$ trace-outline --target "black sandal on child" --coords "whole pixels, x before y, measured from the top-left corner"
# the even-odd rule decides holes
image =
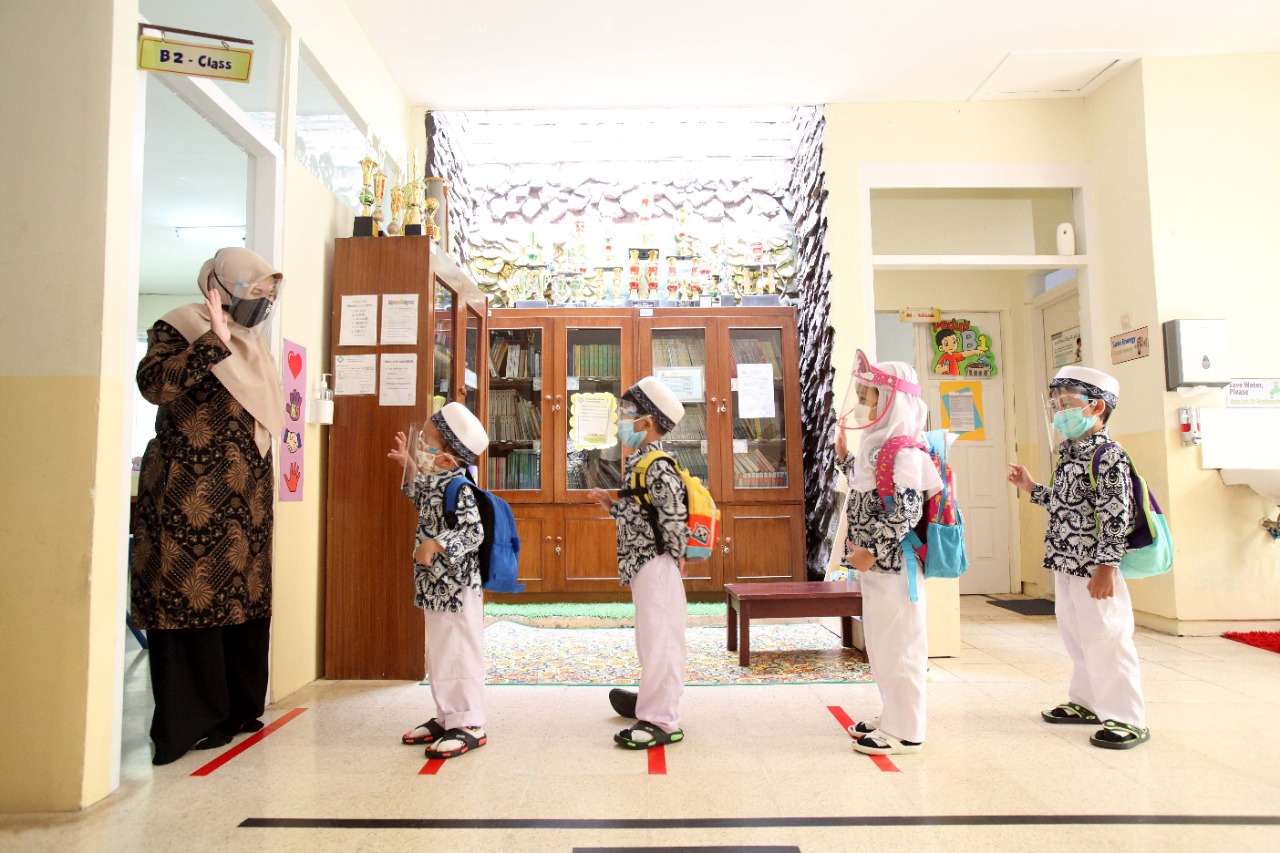
[[[442,725],[433,718],[401,736],[403,745],[418,746],[425,745],[439,739],[446,731]]]
[[[1099,719],[1095,713],[1082,705],[1070,701],[1059,705],[1054,708],[1041,712],[1042,719],[1046,722],[1054,724],[1082,724],[1091,725],[1099,723]]]
[[[637,693],[619,688],[613,688],[609,694],[609,702],[617,715],[627,718],[636,718],[636,708],[638,697]]]
[[[638,721],[635,725],[628,729],[623,730],[614,736],[615,742],[626,748],[636,750],[642,750],[674,743],[681,741],[684,736],[682,730],[678,729],[674,732],[668,733],[650,723],[643,721]]]
[[[1097,747],[1116,750],[1124,750],[1133,748],[1150,739],[1149,729],[1118,722],[1114,720],[1108,720],[1103,723],[1103,728],[1090,737],[1090,743]]]
[[[477,735],[470,728],[458,727],[443,732],[433,744],[427,746],[425,754],[428,759],[448,759],[460,756],[472,750],[477,749],[487,743],[487,736],[481,732]],[[442,750],[437,747],[448,741],[458,741],[461,745],[448,750]]]

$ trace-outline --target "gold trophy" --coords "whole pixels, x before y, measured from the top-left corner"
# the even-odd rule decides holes
[[[378,166],[373,177],[373,196],[374,202],[373,219],[375,236],[386,236],[386,230],[384,226],[385,215],[383,208],[387,179],[385,173]]]
[[[359,162],[362,172],[362,185],[358,198],[361,205],[361,211],[355,220],[353,236],[360,237],[376,236],[374,221],[372,214],[375,199],[372,187],[377,163],[367,155]]]
[[[423,232],[423,227],[421,223],[421,213],[423,198],[423,188],[420,180],[415,177],[417,173],[416,154],[416,149],[412,156],[409,179],[405,185],[405,198],[406,212],[403,231],[405,236],[421,236]]]
[[[396,186],[391,189],[391,213],[390,222],[387,227],[386,231],[389,236],[398,236],[401,232],[401,228],[400,219],[404,209],[404,190],[403,186]]]
[[[425,235],[435,242],[439,244],[441,235],[440,227],[435,223],[435,216],[439,206],[439,201],[434,198],[427,198],[425,202],[426,219],[425,230]]]

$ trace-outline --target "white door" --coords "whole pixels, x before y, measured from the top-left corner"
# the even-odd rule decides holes
[[[1033,412],[1032,429],[1036,431],[1036,440],[1040,447],[1039,470],[1031,472],[1038,482],[1048,482],[1053,467],[1057,443],[1062,439],[1051,429],[1042,408],[1049,383],[1062,366],[1081,363],[1081,330],[1078,289],[1072,284],[1062,288],[1062,295],[1050,302],[1044,302],[1036,309],[1039,316],[1042,339],[1042,352],[1039,360],[1042,382],[1030,404]],[[1053,599],[1055,586],[1049,570],[1042,569],[1038,572],[1024,571],[1024,577],[1036,576],[1040,578],[1038,590],[1028,582],[1026,592]],[[1047,523],[1047,512],[1036,512],[1037,542],[1042,542]]]
[[[935,332],[931,324],[916,324],[916,354],[924,397],[930,409],[930,429],[944,426],[942,391],[956,391],[956,383],[969,389],[980,428],[963,434],[951,447],[949,461],[954,471],[959,503],[963,514],[969,569],[960,579],[960,594],[1000,594],[1018,590],[1010,574],[1009,493],[1004,475],[1007,461],[1004,407],[1004,387],[1008,363],[1004,356],[999,314],[982,312],[944,314],[942,318],[967,320],[976,333],[984,335],[996,368],[994,376],[942,375],[934,371],[938,361],[935,349]],[[976,350],[976,342],[960,332],[960,351]],[[960,399],[954,398],[958,423]]]

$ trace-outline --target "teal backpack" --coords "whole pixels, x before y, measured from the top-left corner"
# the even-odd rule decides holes
[[[914,448],[928,453],[941,478],[943,486],[941,491],[926,501],[921,520],[902,542],[908,578],[909,595],[912,602],[918,601],[916,564],[923,565],[925,578],[959,578],[969,566],[963,535],[963,520],[955,493],[954,474],[946,459],[947,443],[946,430],[934,430],[925,434],[925,443],[921,444],[905,436],[893,438],[883,444],[876,461],[876,476],[877,490],[887,507],[893,507],[893,467],[897,454],[903,449]]]
[[[1173,561],[1173,543],[1168,523],[1146,481],[1139,475],[1129,454],[1120,448],[1128,461],[1136,511],[1131,529],[1126,538],[1126,551],[1119,565],[1122,576],[1127,579],[1141,579],[1160,575],[1170,571]],[[1105,442],[1096,449],[1089,472],[1090,487],[1095,491],[1100,459],[1106,448],[1119,445],[1114,442]],[[1095,528],[1100,525],[1095,516]]]

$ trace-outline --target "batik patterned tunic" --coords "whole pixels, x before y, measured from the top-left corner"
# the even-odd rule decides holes
[[[1098,459],[1096,490],[1090,488],[1089,471],[1099,447],[1111,441],[1105,429],[1081,439],[1064,441],[1059,447],[1060,460],[1050,486],[1036,484],[1031,494],[1031,502],[1049,509],[1049,519],[1045,539],[1044,568],[1080,577],[1091,577],[1095,566],[1101,564],[1117,566],[1125,552],[1127,535],[1132,525],[1134,500],[1130,464],[1120,445],[1112,443],[1101,452]]]
[[[273,470],[271,453],[262,456],[255,442],[255,420],[211,371],[232,352],[212,330],[191,343],[172,325],[159,320],[150,330],[148,351],[137,370],[137,384],[144,398],[158,406],[155,438],[147,445],[140,468],[138,498],[134,512],[131,593],[132,615],[137,628],[178,629],[224,627],[270,616],[272,593]]]
[[[469,487],[460,488],[457,496],[456,525],[450,528],[445,515],[445,494],[448,483],[454,479],[465,476],[465,469],[460,468],[427,476],[419,472],[412,481],[403,487],[404,494],[411,499],[420,512],[415,541],[415,548],[427,539],[433,539],[444,548],[444,553],[435,555],[429,566],[414,561],[415,605],[431,611],[457,613],[463,610],[462,592],[466,589],[480,590],[482,584],[479,560],[479,548],[483,539],[483,530],[475,490]]]
[[[847,533],[846,552],[852,547],[866,548],[876,556],[876,562],[871,570],[892,573],[900,573],[904,562],[903,541],[907,535],[919,522],[923,515],[923,495],[921,491],[900,486],[895,483],[894,506],[888,509],[877,490],[859,491],[851,487],[846,503]],[[853,482],[855,457],[851,452],[843,462],[838,462],[849,483]]]
[[[648,510],[636,498],[630,497],[614,501],[609,513],[616,520],[618,565],[621,585],[628,586],[642,567],[660,554],[668,554],[678,561],[684,557],[688,538],[687,491],[679,474],[667,460],[656,460],[646,470],[646,485],[657,514],[662,537],[662,543],[656,542]],[[627,457],[624,468],[624,483],[629,483],[636,464],[651,451],[661,449],[657,443],[647,443]]]

